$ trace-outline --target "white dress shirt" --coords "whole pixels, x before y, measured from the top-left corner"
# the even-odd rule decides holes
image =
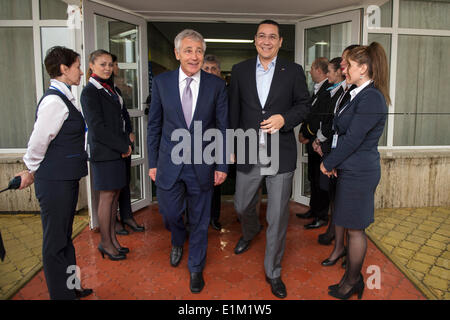
[[[319,91],[321,87],[327,79],[326,77],[325,79],[318,83],[315,83],[314,86],[314,95],[316,95],[318,91]]]
[[[356,88],[349,92],[351,96],[350,101],[352,101],[359,92],[360,92],[367,86],[372,82],[372,80],[368,80],[360,86]]]
[[[199,70],[199,71],[190,77],[194,80],[190,82],[190,86],[192,94],[192,111],[191,115],[193,118],[195,110],[199,91],[200,83],[201,70]],[[183,96],[183,92],[186,86],[186,78],[189,78],[188,77],[183,71],[180,66],[179,71],[179,84],[180,102]],[[192,122],[192,117],[191,120]]]
[[[28,143],[27,151],[23,158],[25,164],[31,173],[36,172],[44,158],[49,145],[59,132],[64,122],[68,117],[69,111],[63,100],[58,95],[48,95],[40,103],[37,116],[38,116]],[[77,101],[70,90],[64,83],[51,78],[50,87],[60,91],[72,102],[77,109],[81,112],[81,108],[77,105]]]

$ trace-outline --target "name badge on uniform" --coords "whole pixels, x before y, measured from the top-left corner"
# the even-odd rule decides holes
[[[333,136],[332,144],[331,148],[333,149],[337,147],[338,136],[339,135],[335,133]]]

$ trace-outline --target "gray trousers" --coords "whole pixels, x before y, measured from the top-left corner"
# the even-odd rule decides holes
[[[246,173],[237,171],[236,178],[236,191],[234,200],[235,208],[240,218],[243,236],[244,240],[248,241],[253,239],[259,231],[261,227],[257,213],[256,208],[258,201],[258,190],[264,178],[266,178],[267,197],[268,195],[266,218],[268,225],[266,233],[266,247],[264,263],[265,270],[267,277],[272,278],[280,277],[281,273],[281,262],[284,253],[286,234],[289,217],[289,211],[288,206],[292,188],[292,183],[294,172],[290,172],[279,174],[265,176],[260,173],[261,166],[255,165],[252,170]]]

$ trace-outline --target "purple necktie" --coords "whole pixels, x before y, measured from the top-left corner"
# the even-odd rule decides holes
[[[182,107],[186,123],[188,128],[190,127],[191,120],[192,116],[192,92],[190,86],[191,81],[192,82],[193,78],[188,77],[187,79],[186,77],[186,85],[183,91],[182,100],[181,98]]]

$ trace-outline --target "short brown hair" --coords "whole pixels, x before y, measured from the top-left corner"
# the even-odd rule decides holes
[[[44,60],[44,64],[47,72],[52,79],[58,77],[62,75],[60,68],[60,64],[69,67],[78,60],[76,59],[81,56],[76,52],[68,48],[60,46],[54,46],[47,51],[46,56]]]
[[[320,68],[324,74],[327,74],[328,72],[328,64],[329,62],[327,58],[323,57],[318,57],[320,58],[315,59],[313,63],[312,62],[312,67],[317,68],[315,69]]]

